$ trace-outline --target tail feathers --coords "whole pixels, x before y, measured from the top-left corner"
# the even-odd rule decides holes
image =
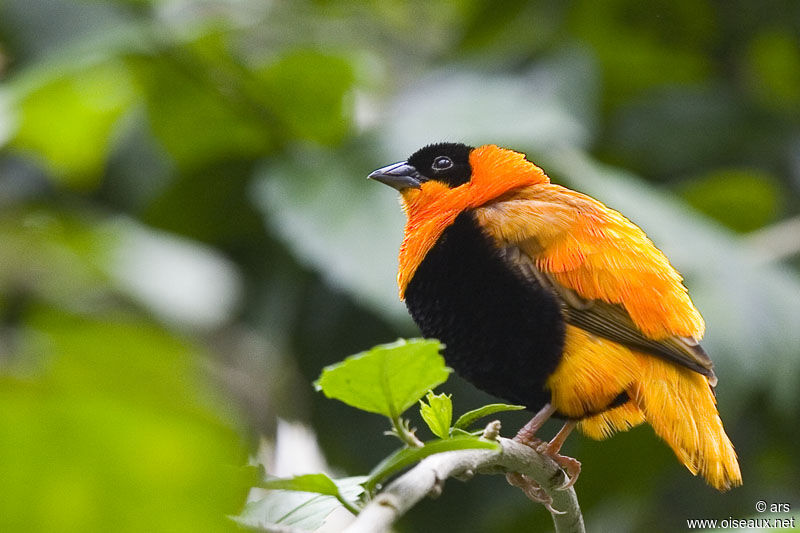
[[[588,437],[598,440],[606,439],[616,432],[625,431],[642,423],[645,421],[644,414],[634,402],[629,401],[621,405],[588,418],[582,419],[578,424],[579,430]]]
[[[725,432],[716,407],[716,402],[706,377],[687,369],[656,359],[652,359],[644,367],[644,376],[627,392],[644,414],[645,418],[655,431],[673,450],[680,461],[695,475],[700,474],[716,489],[723,491],[742,484],[741,473],[733,446]]]

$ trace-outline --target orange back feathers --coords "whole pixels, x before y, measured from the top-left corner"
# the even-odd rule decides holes
[[[574,291],[582,298],[623,305],[639,329],[654,340],[677,335],[700,339],[704,331],[703,319],[692,303],[682,282],[682,278],[660,250],[656,248],[643,231],[619,213],[587,196],[560,186],[548,183],[521,189],[507,201],[489,204],[476,211],[482,226],[502,245],[517,245],[534,260],[541,271],[552,275],[559,284]]]

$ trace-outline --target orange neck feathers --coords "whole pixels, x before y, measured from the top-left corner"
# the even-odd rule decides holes
[[[420,189],[405,189],[402,194],[402,204],[407,217],[403,242],[400,249],[398,277],[399,295],[402,300],[408,284],[422,261],[447,227],[451,225],[459,214],[466,210],[484,205],[512,190],[526,186],[543,183],[549,183],[549,179],[541,169],[525,159],[524,154],[492,145],[485,145],[472,150],[469,158],[472,174],[469,183],[450,189],[446,184],[432,180],[424,183]]]

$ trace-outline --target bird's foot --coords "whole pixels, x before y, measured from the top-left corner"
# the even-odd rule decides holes
[[[533,435],[521,435],[519,432],[512,440],[521,444],[523,444],[531,448],[537,452],[541,446],[549,444],[548,442],[538,438]]]
[[[551,458],[559,465],[564,472],[567,478],[565,482],[560,486],[555,490],[566,490],[574,485],[580,475],[581,469],[581,463],[577,459],[559,454],[558,449],[553,446],[553,443],[546,443],[541,441],[534,449],[538,452]]]
[[[553,500],[535,480],[523,474],[514,472],[506,474],[506,478],[509,484],[518,488],[532,501],[544,505],[552,514],[565,514],[561,511],[559,511],[552,507]]]

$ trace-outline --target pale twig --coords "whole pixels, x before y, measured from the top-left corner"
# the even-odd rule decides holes
[[[429,457],[391,483],[374,497],[364,508],[353,523],[345,529],[345,533],[381,533],[389,531],[394,522],[427,495],[439,495],[445,480],[450,477],[468,478],[477,473],[490,474],[520,473],[536,481],[552,499],[552,508],[558,513],[551,513],[557,533],[585,533],[583,518],[574,489],[558,490],[565,482],[565,474],[551,458],[541,454],[529,447],[506,438],[496,437],[500,447],[499,451],[480,449],[462,450],[440,453]],[[495,437],[498,426],[493,422],[484,434]]]

